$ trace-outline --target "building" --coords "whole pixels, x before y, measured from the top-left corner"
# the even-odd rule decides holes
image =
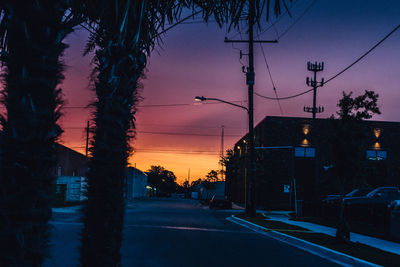
[[[60,176],[77,176],[86,177],[88,169],[88,159],[82,154],[78,152],[60,144],[56,144],[56,150],[57,160],[56,171],[55,175]]]
[[[88,168],[88,159],[84,155],[69,148],[60,144],[56,144],[56,150],[57,162],[55,170],[55,174],[57,178],[55,186],[55,204],[64,204],[67,202],[80,202],[86,200],[85,192],[87,183],[86,179]]]
[[[195,194],[196,198],[197,198],[201,200],[209,200],[215,195],[221,196],[225,195],[225,181],[215,181],[217,182],[212,182],[208,184],[208,187],[203,184],[198,184],[194,190],[197,194]]]
[[[147,196],[147,183],[148,179],[146,174],[137,169],[132,167],[128,167],[126,170],[126,176],[125,185],[124,198],[127,200],[131,200],[144,197]]]
[[[256,192],[257,204],[269,209],[293,209],[294,199],[302,200],[306,203],[317,203],[328,194],[338,194],[340,190],[338,179],[332,173],[334,160],[333,145],[333,138],[335,130],[334,120],[328,119],[316,119],[288,117],[274,117],[270,116],[261,121],[255,128],[255,142],[257,167]],[[385,186],[400,186],[400,122],[361,121],[366,136],[363,140],[363,159],[367,163],[369,170],[363,174],[365,183],[372,187]],[[227,166],[226,183],[226,192],[232,201],[244,203],[246,198],[247,172],[247,146],[246,135],[235,144],[232,157]],[[357,184],[347,184],[345,190],[349,191]]]

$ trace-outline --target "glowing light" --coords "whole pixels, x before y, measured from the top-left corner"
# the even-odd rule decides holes
[[[374,129],[374,134],[376,138],[380,138],[379,137],[381,134],[381,129],[377,128]]]
[[[305,138],[302,142],[302,146],[308,146],[309,145],[309,141],[306,139]]]
[[[309,125],[305,124],[307,125],[303,125],[303,129],[302,130],[304,135],[308,135],[308,134],[310,130]]]
[[[376,142],[374,145],[374,149],[380,149],[381,147],[379,143],[380,142]]]

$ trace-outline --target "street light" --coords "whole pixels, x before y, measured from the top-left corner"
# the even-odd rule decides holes
[[[195,99],[195,101],[201,101],[199,102],[210,100],[212,100],[220,102],[231,105],[244,109],[248,112],[249,111],[247,107],[230,102],[216,98],[207,98],[203,96],[197,96],[193,99]]]
[[[254,154],[255,150],[254,141],[254,132],[253,111],[252,106],[249,101],[249,108],[244,106],[216,98],[207,98],[203,96],[196,96],[194,101],[201,101],[212,100],[220,102],[241,108],[247,111],[249,118],[249,132],[248,136],[249,140],[248,139],[249,147],[249,160],[250,180],[248,188],[247,186],[246,213],[253,217],[256,215],[256,206],[255,201],[256,203],[255,180],[255,158]]]

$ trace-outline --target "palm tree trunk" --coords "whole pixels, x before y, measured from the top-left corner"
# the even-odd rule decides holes
[[[39,1],[10,2],[2,6],[5,15],[1,18],[7,27],[6,32],[6,39],[2,52],[2,60],[5,66],[4,81],[4,89],[2,93],[2,101],[6,108],[7,114],[1,121],[3,132],[2,153],[0,175],[0,259],[2,266],[40,266],[45,256],[49,238],[49,230],[48,221],[51,216],[51,208],[52,186],[56,161],[55,152],[55,142],[62,132],[56,121],[60,118],[59,108],[61,103],[60,89],[56,87],[64,78],[62,74],[64,67],[60,59],[66,46],[62,41],[71,30],[64,27],[62,23],[65,7],[58,1]]]
[[[134,132],[130,131],[134,116],[133,108],[138,100],[137,93],[138,81],[145,65],[145,55],[131,50],[124,45],[123,39],[118,36],[114,39],[106,37],[113,36],[111,33],[104,38],[109,45],[96,51],[97,73],[95,84],[97,99],[95,103],[95,125],[92,146],[92,157],[89,166],[87,195],[88,201],[84,211],[84,228],[82,232],[81,259],[81,266],[120,266],[121,258],[120,254],[125,206],[123,195],[125,172],[128,157],[131,150],[129,142]]]

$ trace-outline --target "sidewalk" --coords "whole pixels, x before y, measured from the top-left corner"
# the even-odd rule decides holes
[[[314,232],[320,233],[335,237],[336,233],[336,229],[334,228],[311,223],[291,220],[283,213],[275,212],[264,212],[265,215],[272,220],[279,221],[289,224],[297,226],[310,230]],[[380,249],[389,252],[400,255],[400,243],[393,242],[371,237],[351,232],[350,235],[350,240],[353,242],[357,242]]]
[[[82,205],[74,205],[76,206],[59,207],[53,207],[52,210],[53,213],[74,213],[78,212],[82,209]]]

